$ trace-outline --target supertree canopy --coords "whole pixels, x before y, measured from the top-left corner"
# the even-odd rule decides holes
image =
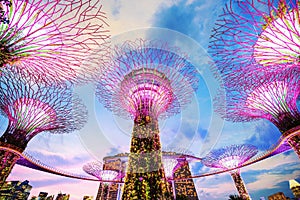
[[[208,167],[219,168],[224,170],[236,168],[242,165],[251,158],[256,155],[258,151],[256,147],[252,145],[246,144],[242,145],[233,145],[218,149],[217,150],[213,150],[209,153],[202,159],[202,163]],[[250,200],[250,197],[247,191],[240,174],[239,169],[230,171],[230,173],[232,177],[240,196],[244,199],[246,200]]]
[[[110,189],[109,187],[111,182],[117,178],[119,174],[117,171],[111,170],[104,170],[103,168],[103,164],[99,162],[90,162],[92,163],[88,163],[83,166],[83,170],[87,173],[98,178],[103,184],[104,182],[104,188],[102,185],[101,190],[101,195],[99,198],[101,199],[110,199],[109,193]],[[97,199],[98,199],[98,197],[96,198]]]
[[[118,172],[117,172],[113,170],[103,170],[103,164],[99,162],[90,162],[92,163],[88,163],[83,166],[83,170],[87,173],[93,176],[94,176],[100,180],[100,181],[107,182],[113,181],[118,175]]]
[[[300,68],[289,68],[278,73],[273,72],[249,73],[243,74],[232,73],[233,80],[230,84],[230,87],[226,87],[226,96],[220,93],[218,97],[215,100],[216,111],[220,113],[222,117],[230,121],[239,122],[247,121],[264,118],[272,122],[281,132],[284,136],[289,137],[289,135],[294,135],[295,132],[300,130],[300,113],[297,107],[297,98],[299,97],[300,89],[299,81],[300,77]],[[299,156],[300,146],[300,138],[296,135],[289,139],[292,147]],[[237,81],[237,79],[241,80],[243,81]],[[226,102],[223,102],[225,98]]]
[[[87,110],[78,97],[74,95],[71,88],[63,87],[44,86],[33,82],[30,78],[23,73],[12,72],[11,70],[5,69],[2,76],[0,76],[0,104],[1,114],[4,114],[8,119],[8,125],[6,130],[0,138],[0,145],[22,153],[30,140],[39,133],[45,131],[52,133],[67,133],[72,131],[81,129],[86,121],[87,114]],[[0,184],[4,183],[12,168],[18,158],[15,154],[2,150],[0,153],[1,160],[0,165],[0,169],[1,177]]]
[[[3,68],[9,65],[13,66],[13,69],[21,69],[32,75],[38,81],[46,83],[49,82],[59,84],[66,81],[76,83],[89,81],[93,78],[99,76],[104,70],[105,55],[107,52],[106,44],[109,37],[107,29],[108,25],[105,21],[105,15],[99,0],[94,1],[90,0],[64,0],[60,1],[42,0],[10,0],[11,5],[8,17],[9,23],[0,23],[0,67]]]
[[[300,57],[300,15],[299,6],[300,4],[298,0],[268,0],[264,1],[254,0],[244,0],[242,1],[230,0],[230,3],[224,8],[224,12],[217,21],[211,37],[209,52],[210,52],[220,72],[225,76],[235,70],[244,70],[253,69],[257,70],[280,71],[283,69],[291,67],[299,67]]]
[[[120,45],[116,45],[112,54],[111,61],[112,71],[107,73],[99,82],[96,90],[96,94],[104,105],[107,108],[120,116],[133,118],[134,122],[129,159],[122,198],[125,199],[167,199],[171,196],[166,179],[162,163],[161,147],[159,135],[158,118],[168,117],[180,112],[183,106],[189,103],[194,90],[196,89],[199,78],[196,69],[188,60],[186,56],[179,52],[178,48],[170,48],[167,43],[160,41],[145,41],[140,39],[133,42],[128,41]]]

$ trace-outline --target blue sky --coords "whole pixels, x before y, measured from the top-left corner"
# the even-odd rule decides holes
[[[181,114],[160,122],[161,139],[164,148],[174,149],[179,151],[183,149],[190,151],[196,156],[202,157],[212,149],[234,144],[250,143],[257,146],[260,151],[264,151],[277,141],[280,135],[276,127],[266,120],[261,120],[249,123],[238,123],[224,122],[213,110],[212,100],[219,87],[219,83],[214,79],[209,69],[209,65],[212,61],[206,52],[212,28],[226,1],[197,0],[154,0],[150,1],[144,0],[113,0],[103,2],[103,8],[107,14],[111,30],[113,43],[117,44],[126,40],[133,40],[138,37],[162,40],[179,47],[190,56],[191,61],[197,68],[201,78],[198,91],[194,93],[192,102]],[[75,88],[89,109],[89,117],[88,122],[82,130],[64,135],[51,135],[47,133],[41,133],[30,142],[26,151],[37,158],[51,166],[75,173],[84,174],[82,167],[85,163],[95,160],[101,160],[105,156],[129,151],[130,137],[133,122],[114,115],[105,109],[95,98],[93,84]],[[292,197],[288,184],[288,179],[296,179],[300,182],[300,173],[299,160],[295,153],[291,151],[259,162],[241,169],[242,176],[252,199],[258,199],[280,191],[284,192],[287,196]],[[55,195],[60,191],[71,194],[71,200],[81,199],[85,195],[96,195],[99,183],[66,178],[37,171],[16,165],[8,180],[23,180],[28,179],[33,186],[32,195],[37,195],[41,191],[45,191]],[[218,175],[194,179],[200,200],[213,200],[226,199],[229,194],[238,194],[229,174],[225,173]],[[194,175],[214,170],[193,162],[190,166]]]

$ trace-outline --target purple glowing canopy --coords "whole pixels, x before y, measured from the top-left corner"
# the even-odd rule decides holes
[[[36,83],[32,80],[30,75],[22,72],[11,71],[9,67],[2,71],[2,75],[0,77],[0,104],[1,114],[6,116],[8,119],[8,126],[5,134],[10,134],[17,138],[24,138],[27,142],[37,134],[43,131],[48,131],[54,133],[67,133],[72,131],[81,129],[87,120],[87,111],[81,100],[74,94],[71,88],[67,87],[62,87],[46,86]]]
[[[241,145],[232,145],[222,148],[214,150],[210,152],[203,158],[201,162],[205,165],[209,167],[225,169],[235,168],[240,166],[257,154],[258,151],[256,147],[252,145],[248,144],[243,144]]]
[[[196,69],[188,60],[187,56],[180,52],[178,48],[168,46],[167,43],[160,41],[145,41],[140,38],[135,41],[127,41],[120,45],[116,45],[113,49],[110,66],[114,69],[108,72],[105,76],[98,81],[96,92],[100,102],[107,108],[115,113],[124,117],[130,117],[135,118],[141,114],[146,116],[150,114],[156,117],[167,117],[180,112],[181,108],[190,102],[191,96],[198,86],[199,76],[198,78]]]
[[[79,83],[89,81],[103,72],[104,68],[103,64],[107,51],[106,42],[109,37],[105,20],[105,15],[102,10],[102,6],[99,0],[94,1],[90,0],[63,0],[59,1],[43,0],[11,0],[11,5],[8,17],[9,23],[2,23],[0,27],[0,67],[4,68],[9,65],[27,72],[31,74],[37,81],[45,83],[55,83],[60,84],[69,81],[73,83]]]
[[[299,67],[300,57],[300,17],[299,4],[298,0],[268,0],[264,1],[252,0],[245,0],[241,1],[231,0],[224,9],[224,13],[220,15],[212,34],[209,49],[209,51],[213,58],[218,69],[225,77],[233,70],[247,70],[252,69],[262,71],[278,71],[291,67]]]
[[[275,124],[281,132],[283,132],[295,127],[300,124],[300,113],[297,107],[297,99],[300,93],[300,68],[288,68],[280,73],[270,72],[262,72],[258,73],[254,72],[244,73],[231,73],[231,81],[226,80],[226,94],[220,93],[215,99],[215,109],[225,119],[236,122],[247,121],[264,118]]]
[[[100,162],[94,161],[96,162],[91,162],[86,164],[83,166],[83,170],[87,173],[99,179],[99,180],[104,182],[107,181],[109,182],[114,180],[118,176],[118,172],[113,170],[104,170],[103,168],[103,164]]]

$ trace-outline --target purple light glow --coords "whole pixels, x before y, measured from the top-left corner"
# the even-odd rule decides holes
[[[259,36],[258,40],[254,46],[254,50],[253,55],[255,60],[260,64],[267,67],[268,65],[281,64],[299,66],[300,60],[300,14],[299,9],[295,8],[270,22],[269,23]]]
[[[101,179],[98,179],[104,182],[108,181],[112,181],[117,177],[118,173],[118,172],[111,170],[103,170],[99,172],[99,178]]]
[[[227,77],[232,71],[246,71],[250,70],[265,71],[273,71],[277,72],[292,67],[299,67],[300,49],[300,19],[299,2],[294,0],[268,0],[264,1],[254,0],[244,0],[242,1],[230,0],[220,17],[217,21],[215,27],[212,32],[210,43],[209,50],[214,60],[218,72],[221,73],[223,78]]]
[[[26,142],[28,141],[37,134],[43,131],[48,131],[52,133],[65,133],[81,129],[86,121],[87,112],[85,107],[77,96],[73,94],[73,91],[67,87],[56,87],[44,86],[34,83],[31,76],[22,72],[14,72],[8,68],[3,70],[0,79],[1,86],[0,87],[0,107],[2,111],[7,117],[9,122],[7,130],[6,129],[7,134],[15,135],[15,137],[19,137],[20,134],[24,134]]]
[[[6,67],[10,65],[23,71],[31,74],[37,81],[45,83],[58,84],[68,81],[75,83],[79,83],[88,81],[104,72],[103,63],[107,52],[106,41],[109,37],[106,28],[108,26],[105,21],[105,17],[99,0],[94,1],[88,0],[65,0],[61,1],[39,0],[28,1],[12,0],[12,4],[9,16],[10,24],[1,24],[0,31],[1,50],[0,55],[0,67]]]
[[[91,175],[99,179],[99,180],[104,182],[107,181],[109,182],[114,180],[118,175],[119,173],[115,171],[111,170],[103,170],[103,164],[100,162],[90,162],[92,163],[88,163],[83,166],[83,169],[86,173]]]
[[[197,72],[195,68],[188,60],[186,56],[179,52],[177,48],[170,47],[162,41],[145,41],[140,39],[133,42],[128,41],[121,45],[116,45],[112,54],[111,61],[111,65],[113,70],[108,72],[98,83],[96,93],[100,101],[107,108],[120,116],[129,117],[136,119],[140,115],[147,115],[151,113],[151,117],[158,117],[162,118],[171,116],[180,112],[183,106],[189,103],[194,90],[196,90],[198,81]]]
[[[16,100],[12,108],[12,115],[17,117],[20,119],[24,119],[22,120],[16,120],[16,125],[15,125],[17,129],[25,130],[28,132],[34,131],[33,130],[38,127],[42,127],[52,122],[55,122],[56,118],[56,112],[48,104],[35,99],[25,98],[21,98],[17,100]]]
[[[247,97],[246,106],[247,106],[251,109],[255,109],[260,110],[264,112],[270,113],[274,118],[279,118],[282,113],[286,113],[290,112],[289,106],[285,100],[287,96],[288,86],[286,82],[280,81],[277,81],[265,84],[264,84],[258,87]]]
[[[150,115],[150,113],[155,116],[159,116],[159,115],[167,110],[169,105],[174,100],[174,96],[170,82],[164,74],[154,69],[142,68],[138,70],[135,70],[125,76],[121,84],[121,91],[126,94],[126,90],[128,95],[123,96],[126,98],[122,98],[122,104],[127,106],[126,107],[130,109],[128,110],[133,116],[137,116],[141,114],[145,116]]]
[[[177,164],[178,163],[177,159],[167,158],[163,158],[163,164],[165,172],[166,178],[173,178],[173,172],[174,168]]]
[[[282,133],[299,125],[300,121],[300,113],[297,107],[297,101],[300,91],[300,87],[299,83],[300,77],[300,68],[289,68],[278,73],[276,72],[246,73],[233,73],[230,75],[233,81],[226,80],[226,91],[225,98],[221,92],[215,100],[215,107],[217,112],[221,114],[222,117],[230,121],[238,122],[255,120],[264,118],[272,122]]]
[[[243,164],[251,158],[256,155],[258,151],[256,147],[252,145],[248,144],[245,144],[241,145],[233,145],[222,148],[215,150],[213,150],[206,155],[202,160],[203,164],[209,167],[220,168],[225,170],[228,169],[238,167]]]

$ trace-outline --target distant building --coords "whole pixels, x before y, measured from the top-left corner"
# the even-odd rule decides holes
[[[63,194],[60,192],[57,196],[55,200],[69,200],[70,196],[69,194],[67,195],[68,194]]]
[[[49,195],[49,197],[47,192],[40,192],[38,196],[39,197],[34,196],[29,200],[54,200],[54,195]]]
[[[30,186],[28,180],[23,181],[25,182],[15,181],[7,181],[0,189],[0,200],[9,200],[7,199],[16,200],[27,200],[29,195],[32,188],[31,184]]]
[[[277,193],[276,193],[272,195],[268,196],[268,200],[287,200],[287,197],[285,196],[283,192],[279,192]]]
[[[40,192],[37,199],[40,200],[46,200],[48,193],[46,192]]]
[[[297,181],[293,179],[294,180],[289,180],[289,185],[292,192],[295,198],[300,199],[300,185]]]
[[[85,196],[84,195],[83,200],[93,200],[93,196]]]

